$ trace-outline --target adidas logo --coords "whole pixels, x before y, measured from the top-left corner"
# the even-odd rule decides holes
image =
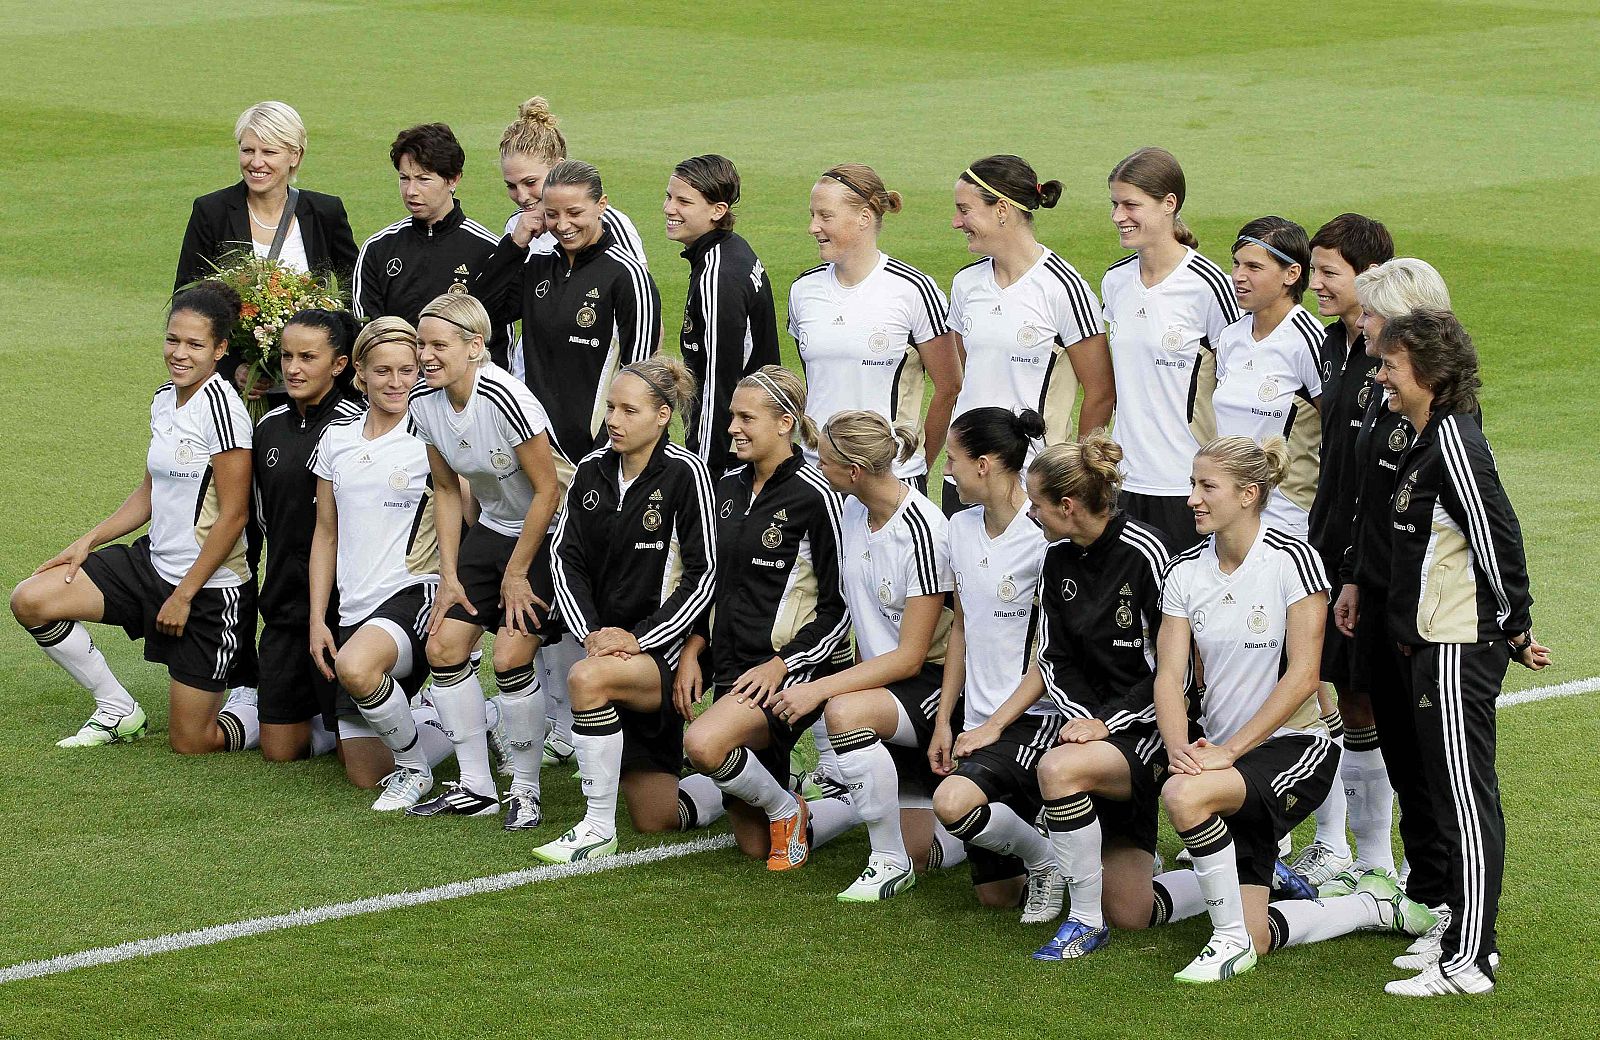
[[[599,299],[600,297],[597,288],[591,288],[585,295],[586,298],[591,299]]]
[[[980,562],[980,566],[987,567],[989,564],[988,558],[984,557]]]
[[[1253,359],[1249,359],[1242,368],[1247,371],[1254,369],[1254,363]]]
[[[1132,596],[1131,583],[1125,583],[1119,591],[1119,595],[1124,596]]]
[[[1417,708],[1431,708],[1434,704],[1425,692],[1419,700],[1417,704]]]
[[[1146,312],[1145,308],[1141,307],[1136,313],[1135,317],[1141,319],[1147,318]]]
[[[1420,469],[1413,471],[1406,479],[1410,482],[1414,482],[1418,481],[1420,473]]]
[[[364,451],[361,456],[355,461],[362,464],[369,463],[372,461],[370,453]]]
[[[832,324],[837,326],[847,324],[843,316],[839,315],[833,320]]]
[[[471,446],[464,438],[458,439],[458,448],[470,450]]]
[[[781,509],[774,514],[773,515],[773,520],[781,522],[786,522],[788,519],[786,509]]]
[[[469,276],[470,272],[464,263],[457,267],[454,273],[459,276],[465,277]]]
[[[1222,600],[1222,605],[1231,605],[1235,602],[1230,592],[1225,594]]]
[[[661,491],[658,489],[653,491],[649,498],[649,501],[662,501],[663,497]]]
[[[1298,803],[1298,799],[1294,795],[1290,794],[1286,796],[1286,809],[1292,811]]]
[[[991,312],[992,315],[1002,315],[1002,307],[997,303],[993,308]]]

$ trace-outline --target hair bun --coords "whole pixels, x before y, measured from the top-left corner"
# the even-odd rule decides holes
[[[519,106],[518,119],[524,122],[552,126],[557,125],[558,121],[551,113],[547,100],[541,96],[535,96],[526,100]]]
[[[1041,415],[1033,409],[1023,408],[1015,417],[1015,426],[1019,434],[1031,440],[1043,438],[1046,428],[1045,423]]]
[[[1054,208],[1063,196],[1064,186],[1060,180],[1051,180],[1037,185],[1038,205],[1042,208]]]

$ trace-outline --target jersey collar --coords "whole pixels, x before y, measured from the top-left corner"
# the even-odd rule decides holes
[[[576,256],[572,265],[573,270],[584,267],[595,259],[605,254],[612,246],[616,244],[616,240],[609,228],[602,227],[602,233],[596,242],[580,251]],[[562,262],[566,262],[566,253],[557,245],[556,254]]]
[[[679,255],[689,261],[692,266],[696,265],[710,249],[729,238],[734,233],[729,229],[715,228],[685,248]]]
[[[410,218],[410,224],[413,230],[424,236],[432,235],[435,237],[449,233],[459,227],[466,220],[463,208],[459,200],[455,200],[451,211],[437,222],[430,226],[425,220],[414,216]]]

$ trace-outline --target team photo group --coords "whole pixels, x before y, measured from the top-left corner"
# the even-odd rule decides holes
[[[1213,932],[1177,981],[1214,983],[1251,970],[1268,951],[1368,930],[1397,933],[1391,994],[1420,997],[1493,991],[1506,839],[1496,768],[1496,701],[1510,663],[1544,669],[1552,653],[1534,637],[1523,536],[1481,424],[1479,357],[1439,270],[1397,250],[1383,222],[1351,211],[1305,226],[1271,214],[1244,223],[1219,267],[1181,219],[1187,182],[1177,156],[1143,146],[1074,194],[1106,198],[1121,258],[1094,285],[1042,241],[1035,218],[1064,194],[1018,155],[951,156],[950,230],[971,256],[947,286],[879,249],[879,233],[903,202],[870,165],[849,161],[818,172],[807,202],[817,267],[771,272],[735,228],[741,176],[724,155],[662,156],[662,229],[690,270],[674,351],[638,219],[610,204],[601,169],[574,158],[546,101],[531,97],[504,131],[496,161],[515,210],[498,232],[466,216],[455,194],[468,157],[445,122],[400,129],[389,152],[406,215],[357,244],[341,199],[296,185],[308,138],[299,113],[278,100],[251,106],[234,126],[241,181],[193,201],[160,346],[168,377],[151,399],[147,463],[122,505],[14,588],[11,613],[95,705],[60,748],[98,749],[141,738],[151,721],[98,649],[89,624],[120,627],[168,671],[167,740],[178,755],[255,750],[269,763],[334,753],[377,812],[495,818],[506,831],[549,830],[529,856],[559,864],[614,856],[621,808],[640,834],[701,829],[726,816],[739,850],[776,872],[802,869],[814,849],[860,825],[871,852],[841,902],[900,898],[923,872],[967,864],[977,902],[1060,928],[1032,957],[1054,962],[1088,956],[1122,932],[1208,915]],[[541,771],[579,781],[585,812],[558,833],[542,810]],[[789,284],[785,328],[801,364],[785,368],[773,279]],[[1163,815],[1184,847],[1171,865],[1156,850]],[[1315,838],[1296,850],[1290,832],[1314,816]],[[62,681],[62,723],[83,709]]]

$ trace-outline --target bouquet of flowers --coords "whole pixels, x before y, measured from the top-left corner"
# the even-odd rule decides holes
[[[281,336],[284,325],[293,314],[307,308],[343,309],[347,304],[344,292],[334,274],[298,273],[279,261],[243,252],[228,257],[216,267],[214,277],[235,289],[242,302],[240,317],[229,338],[232,350],[248,367],[247,387],[264,381],[273,388],[281,385]],[[264,399],[249,402],[253,412],[264,407]]]

